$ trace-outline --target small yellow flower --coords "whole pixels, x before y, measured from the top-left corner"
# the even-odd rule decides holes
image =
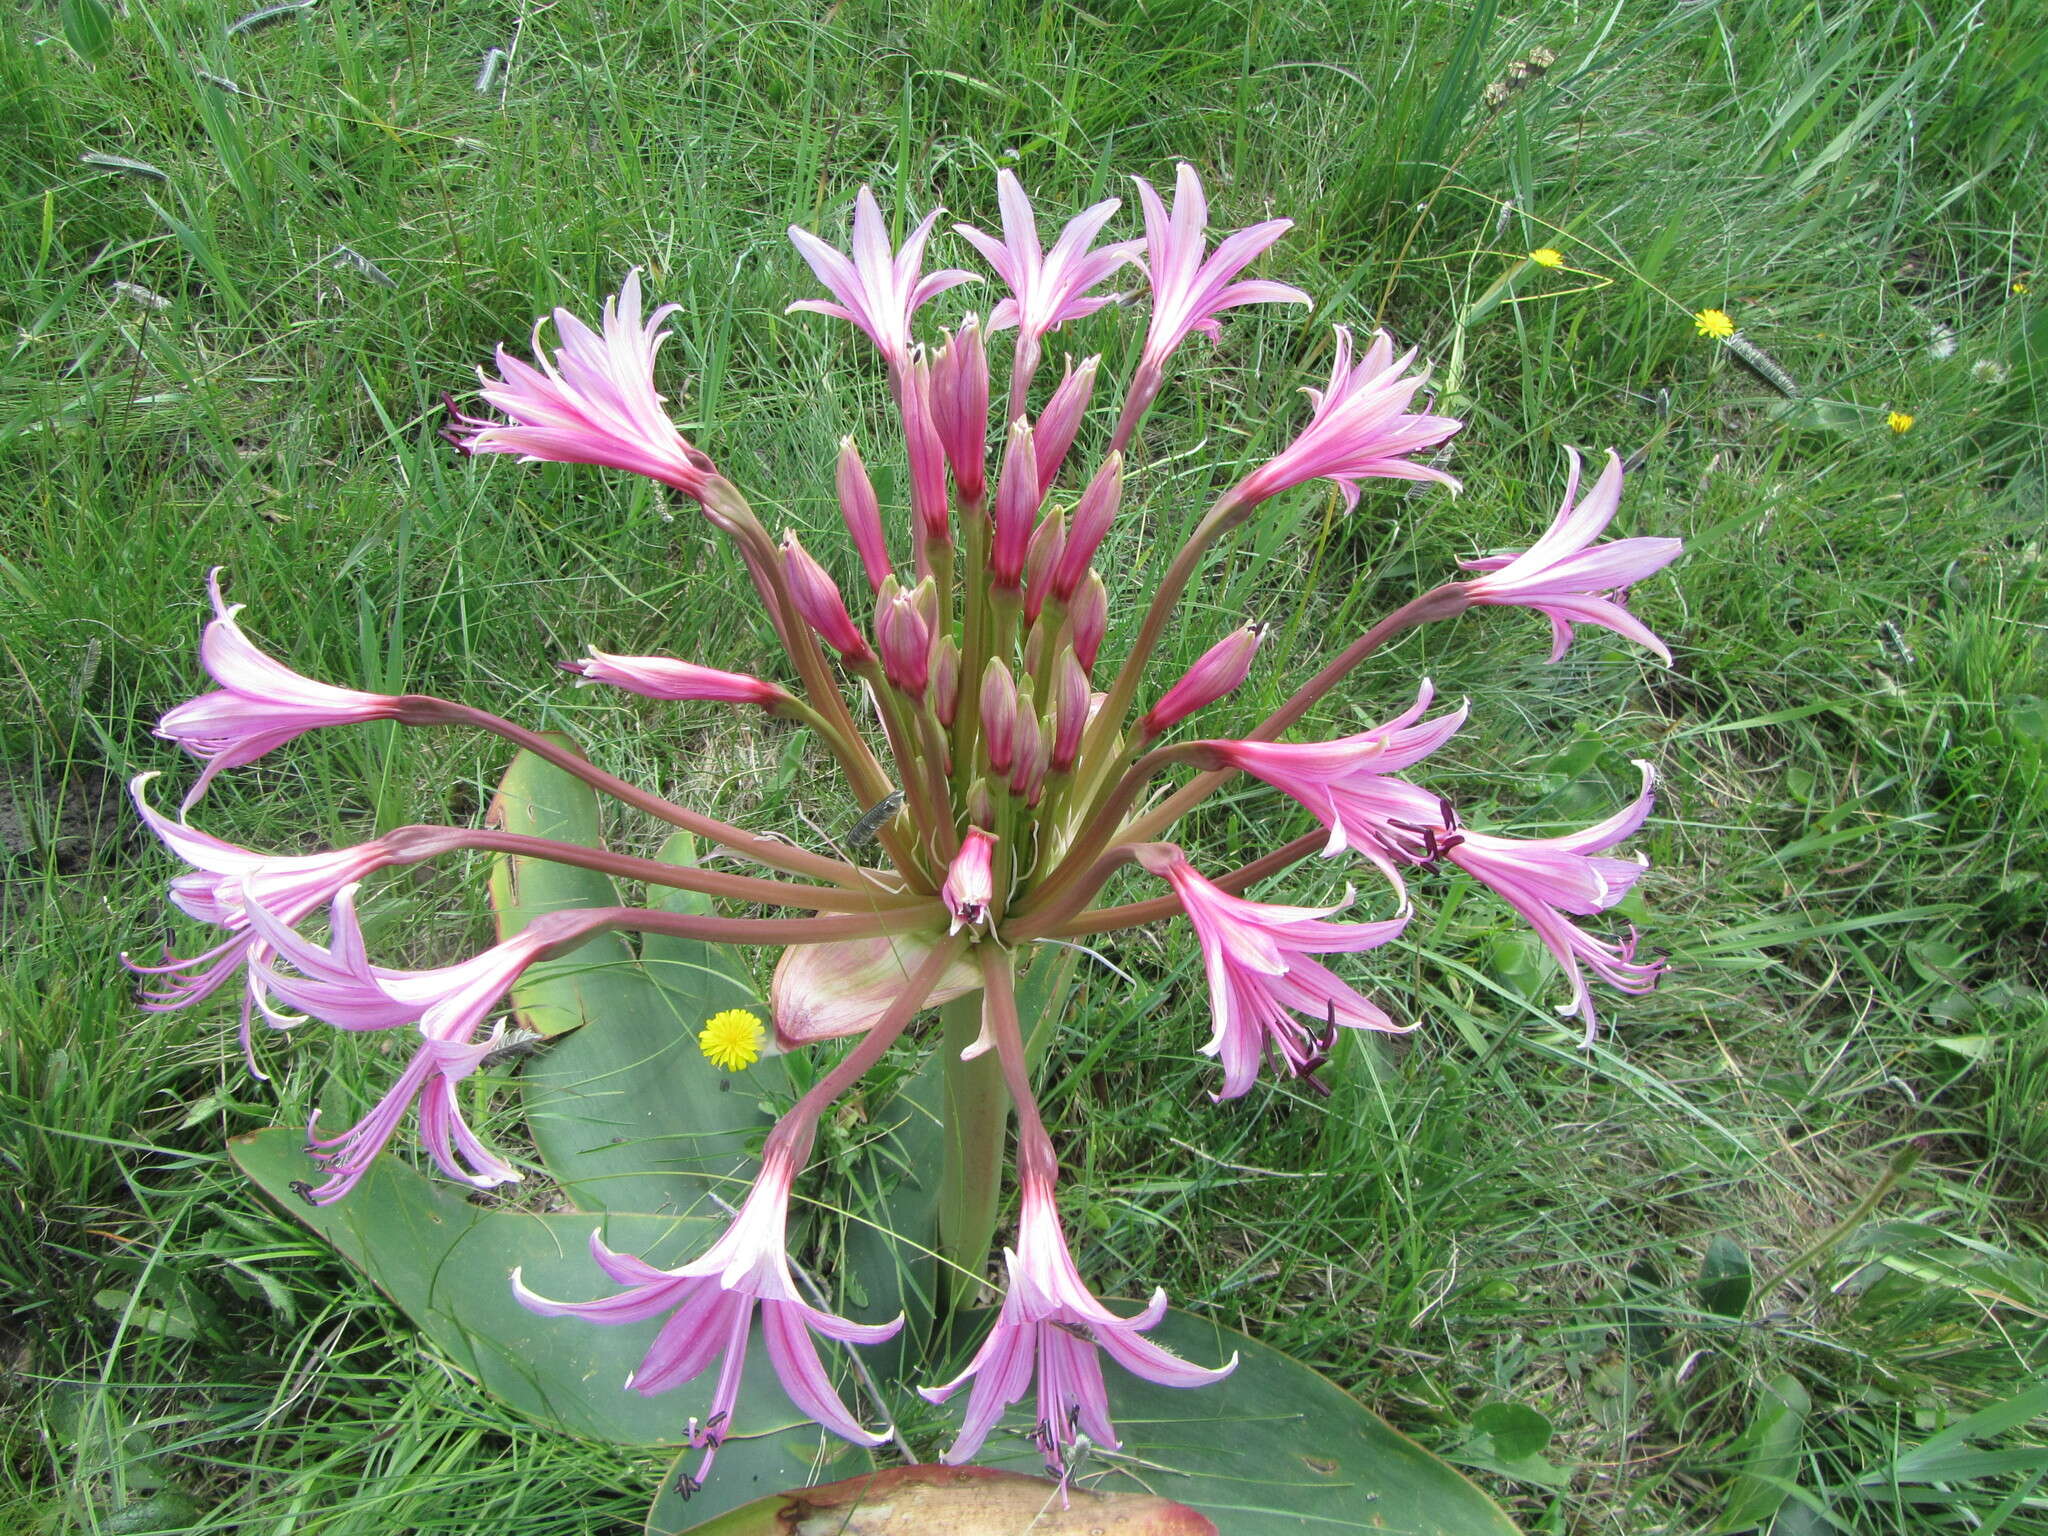
[[[1736,328],[1732,320],[1722,309],[1708,308],[1697,313],[1694,318],[1697,334],[1715,339],[1725,339],[1735,334]]]
[[[765,1032],[762,1020],[750,1011],[735,1008],[725,1010],[711,1017],[698,1035],[700,1050],[711,1063],[726,1071],[734,1071],[748,1066],[760,1058]]]
[[[2011,286],[2011,292],[2017,296],[2023,296],[2029,293],[2030,289],[2028,281],[2024,278],[2014,280]]]
[[[1895,410],[1888,413],[1885,424],[1894,435],[1902,435],[1912,430],[1915,424],[1915,418],[1912,414]]]
[[[1541,267],[1552,269],[1561,268],[1566,260],[1560,251],[1549,247],[1542,247],[1528,253],[1528,260]]]

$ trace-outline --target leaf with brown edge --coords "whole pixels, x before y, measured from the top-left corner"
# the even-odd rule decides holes
[[[1012,1536],[1027,1529],[1034,1536],[1088,1536],[1112,1530],[1119,1536],[1216,1536],[1217,1528],[1205,1515],[1171,1500],[1144,1493],[1096,1493],[1037,1477],[983,1467],[920,1464],[893,1468],[764,1498],[687,1529],[695,1536],[920,1536],[925,1532],[953,1536]],[[667,1533],[679,1529],[650,1517],[648,1533]]]

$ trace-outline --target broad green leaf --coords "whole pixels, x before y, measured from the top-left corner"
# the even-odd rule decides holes
[[[621,939],[609,935],[550,965],[533,967],[512,995],[522,1020],[543,1033],[572,1032],[525,1065],[520,1080],[529,1127],[544,1163],[579,1207],[669,1214],[699,1211],[713,1190],[736,1205],[753,1170],[753,1144],[769,1125],[759,1104],[787,1086],[780,1063],[768,1059],[731,1076],[712,1065],[697,1048],[696,1035],[711,1015],[734,1006],[765,1013],[737,956],[723,947],[670,936],[648,936],[637,960]],[[510,767],[492,807],[492,821],[506,829],[601,847],[595,796],[580,780],[523,753]],[[515,932],[535,915],[564,907],[618,903],[618,893],[603,875],[541,860],[502,857],[492,871],[492,895],[503,933]],[[655,890],[652,905],[674,911],[703,911],[706,902],[691,892]],[[666,862],[687,864],[695,851],[688,835],[678,834],[661,851]]]
[[[919,1465],[894,1467],[820,1486],[796,1489],[757,1501],[689,1528],[649,1521],[646,1536],[669,1536],[683,1528],[698,1536],[788,1536],[792,1532],[817,1532],[821,1536],[925,1536],[1098,1536],[1112,1529],[1120,1536],[1216,1536],[1216,1525],[1195,1510],[1149,1493],[1099,1493],[1073,1487],[1063,1489],[1051,1480],[973,1466]]]
[[[724,1226],[716,1219],[619,1213],[533,1212],[473,1205],[461,1186],[427,1178],[391,1157],[380,1158],[350,1195],[328,1206],[310,1207],[290,1187],[310,1172],[300,1132],[275,1128],[233,1140],[234,1161],[286,1212],[321,1236],[395,1303],[453,1365],[506,1405],[546,1425],[586,1437],[632,1446],[681,1445],[690,1415],[705,1416],[716,1373],[656,1398],[642,1397],[622,1385],[652,1342],[660,1321],[611,1327],[533,1314],[515,1301],[508,1278],[516,1266],[536,1293],[564,1300],[591,1300],[619,1290],[592,1264],[587,1245],[592,1228],[601,1228],[609,1245],[669,1268],[702,1253]],[[789,1404],[765,1355],[757,1328],[743,1378],[730,1441],[719,1457],[720,1471],[744,1461],[757,1440],[810,1422]]]
[[[1754,1277],[1750,1260],[1745,1250],[1724,1234],[1716,1234],[1709,1242],[1696,1288],[1701,1304],[1709,1311],[1723,1317],[1738,1318],[1747,1310],[1754,1287]]]
[[[1728,1532],[1766,1525],[1785,1502],[1797,1474],[1804,1426],[1812,1407],[1810,1397],[1794,1376],[1782,1372],[1766,1384],[1756,1400],[1754,1415],[1736,1445],[1743,1456],[1741,1472],[1730,1482],[1726,1504],[1715,1530]]]
[[[1389,1426],[1349,1394],[1304,1364],[1208,1320],[1170,1311],[1149,1337],[1200,1365],[1216,1365],[1238,1354],[1234,1374],[1214,1386],[1188,1390],[1160,1387],[1128,1375],[1104,1360],[1112,1417],[1122,1440],[1121,1453],[1092,1452],[1073,1467],[1073,1486],[1099,1492],[1149,1492],[1190,1505],[1232,1536],[1276,1536],[1280,1533],[1402,1532],[1407,1536],[1511,1536],[1516,1529],[1494,1502],[1453,1467]],[[1039,1455],[1030,1442],[1029,1393],[990,1439],[977,1459],[993,1466],[1038,1469]],[[964,1390],[950,1405],[955,1422],[967,1395]]]
[[[1553,1433],[1552,1423],[1546,1416],[1527,1405],[1509,1402],[1485,1404],[1474,1412],[1471,1422],[1473,1430],[1489,1437],[1497,1454],[1504,1460],[1514,1460],[1539,1453],[1545,1449]]]
[[[1542,1455],[1554,1431],[1550,1420],[1538,1411],[1519,1403],[1499,1402],[1483,1405],[1472,1414],[1472,1437],[1451,1454],[1460,1465],[1479,1467],[1519,1481],[1561,1490],[1570,1483],[1571,1471]]]
[[[67,43],[82,60],[95,65],[105,60],[112,48],[115,34],[112,12],[103,0],[62,0],[59,7],[60,23]]]
[[[543,1036],[572,1030],[618,1006],[619,976],[633,967],[632,952],[621,936],[604,933],[565,956],[530,966],[510,994],[519,1023]],[[587,785],[543,760],[523,752],[513,759],[488,810],[487,824],[495,829],[597,848],[602,846],[596,795]],[[600,873],[546,860],[498,855],[493,859],[488,889],[500,940],[514,935],[540,914],[561,910],[618,905],[621,897],[610,879]]]

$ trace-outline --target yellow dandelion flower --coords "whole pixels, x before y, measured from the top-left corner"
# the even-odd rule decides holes
[[[1528,253],[1528,260],[1541,267],[1553,269],[1563,267],[1565,260],[1563,254],[1554,248],[1542,247]]]
[[[735,1071],[748,1066],[760,1058],[765,1032],[762,1020],[750,1011],[735,1008],[725,1010],[711,1017],[698,1035],[700,1050],[711,1063],[726,1071]]]
[[[1708,307],[1695,315],[1696,332],[1701,335],[1722,341],[1735,334],[1736,328],[1732,320],[1722,309]]]
[[[1888,413],[1885,424],[1894,435],[1902,435],[1912,430],[1915,424],[1915,417],[1909,413],[1894,410]]]
[[[2011,292],[2017,296],[2023,296],[2029,293],[2030,285],[2026,279],[2015,279],[2011,285]]]

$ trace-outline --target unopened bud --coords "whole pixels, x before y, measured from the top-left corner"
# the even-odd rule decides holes
[[[996,818],[995,797],[986,778],[977,778],[970,786],[964,798],[964,807],[969,820],[976,823],[991,822]]]
[[[1077,757],[1089,715],[1090,693],[1088,676],[1082,669],[1071,648],[1063,649],[1054,666],[1052,707],[1053,729],[1048,765],[1055,771],[1069,771]]]
[[[1027,619],[1036,621],[1048,596],[1051,573],[1059,561],[1066,539],[1066,525],[1064,515],[1056,509],[1041,520],[1031,539],[1026,560],[1026,596],[1025,611]]]
[[[948,728],[953,724],[957,707],[960,661],[959,648],[951,636],[940,637],[932,648],[931,655],[928,700],[940,724]]]
[[[878,596],[875,623],[877,648],[889,683],[913,698],[923,697],[929,678],[931,642],[931,631],[914,593],[901,592],[892,577]]]
[[[1091,397],[1100,358],[1090,356],[1076,370],[1069,359],[1067,370],[1037,420],[1034,438],[1039,487],[1048,490],[1054,484],[1077,433]]]
[[[979,696],[981,729],[986,757],[990,768],[998,775],[1008,772],[1012,764],[1019,713],[1018,693],[1010,672],[1000,658],[991,658],[984,669]]]
[[[865,467],[852,438],[842,438],[836,473],[836,487],[842,515],[860,557],[872,589],[878,591],[892,571],[878,500]]]
[[[945,453],[930,409],[930,364],[918,357],[902,373],[902,416],[909,466],[912,510],[925,543],[950,543],[948,498],[946,487]]]
[[[1120,453],[1112,452],[1097,472],[1074,509],[1065,545],[1053,571],[1050,584],[1051,594],[1064,602],[1070,598],[1085,576],[1120,507],[1123,479],[1123,459]]]
[[[1249,625],[1226,636],[1195,662],[1141,720],[1139,736],[1148,740],[1235,690],[1245,680],[1265,632],[1263,625]]]
[[[1041,501],[1031,427],[1021,420],[1011,426],[995,497],[994,525],[987,567],[990,582],[995,589],[1014,592],[1020,587],[1029,543]]]
[[[1014,758],[1010,776],[1011,793],[1027,799],[1027,803],[1035,803],[1042,787],[1048,763],[1048,754],[1043,731],[1035,713],[1019,710]]]
[[[1107,590],[1099,573],[1092,568],[1069,600],[1069,623],[1073,650],[1083,670],[1091,675],[1107,628],[1108,612]]]
[[[929,407],[962,501],[977,504],[986,493],[985,464],[990,385],[989,367],[977,318],[971,314],[931,364]]]
[[[1042,623],[1036,623],[1027,631],[1021,659],[1021,671],[1027,675],[1036,674],[1041,668],[1047,648],[1052,638],[1048,633],[1048,626]]]
[[[848,661],[861,661],[871,653],[867,644],[848,613],[835,583],[821,565],[803,549],[794,531],[785,532],[781,548],[783,568],[793,604],[806,623]]]
[[[617,655],[592,650],[587,659],[560,665],[584,679],[606,683],[650,698],[666,700],[731,702],[755,704],[772,711],[794,704],[793,698],[781,686],[753,676],[722,671],[666,657]]]

